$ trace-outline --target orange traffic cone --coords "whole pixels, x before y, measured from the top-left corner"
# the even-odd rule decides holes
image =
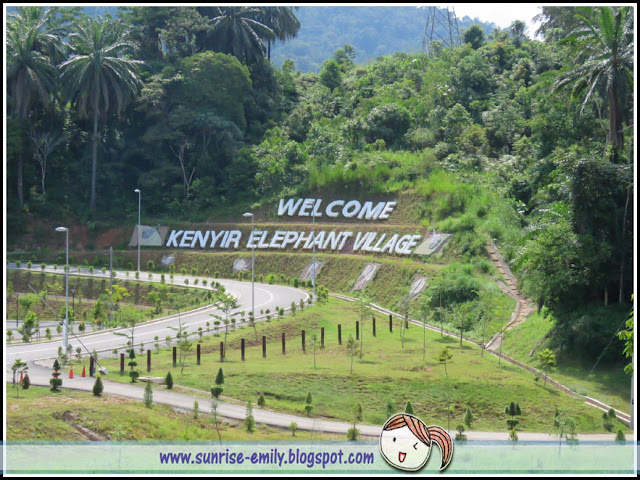
[[[69,378],[72,379],[74,378],[73,370],[73,366],[71,366],[70,369]]]
[[[85,367],[83,364],[83,368],[82,372],[81,377],[86,377],[85,371]]]

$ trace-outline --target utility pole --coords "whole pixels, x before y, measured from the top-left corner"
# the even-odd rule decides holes
[[[314,302],[316,298],[316,273],[315,252],[315,212],[312,212],[313,230],[313,250],[312,257],[313,279],[313,290]]]

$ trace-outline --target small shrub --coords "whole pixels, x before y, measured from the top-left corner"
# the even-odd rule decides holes
[[[626,438],[621,428],[617,432],[615,439],[615,442],[618,443],[622,443],[622,444],[626,443]]]
[[[104,386],[103,388],[103,383],[100,376],[98,376],[94,384],[92,391],[94,396],[101,396]]]
[[[255,420],[252,413],[252,409],[253,409],[251,400],[249,401],[247,405],[246,412],[246,417],[244,422],[246,427],[247,431],[251,433],[255,431]]]
[[[166,376],[164,382],[165,385],[167,389],[172,389],[174,384],[174,382],[170,371],[169,371]]]
[[[415,414],[413,406],[411,401],[408,401],[405,408],[405,413],[413,415]]]
[[[147,381],[146,384],[144,392],[143,402],[145,406],[145,407],[150,408],[152,407],[153,401],[153,394],[150,381]]]
[[[297,429],[297,423],[295,422],[291,422],[289,426],[290,431],[291,430],[293,438],[294,436],[295,438],[295,433]]]
[[[259,398],[258,399],[258,403],[257,401],[258,406],[263,407],[265,406],[265,399],[263,394],[260,394]]]
[[[455,437],[455,440],[459,442],[466,442],[468,436],[464,435],[465,427],[465,426],[461,424],[457,426],[457,428],[458,432]]]
[[[348,429],[347,434],[347,439],[351,441],[355,441],[359,438],[360,432],[356,427],[352,427]]]

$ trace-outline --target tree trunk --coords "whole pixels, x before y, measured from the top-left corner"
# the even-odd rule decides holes
[[[23,187],[23,155],[22,150],[18,153],[17,174],[17,185],[19,205],[21,212],[24,208]]]
[[[617,163],[619,156],[619,152],[621,152],[624,146],[622,123],[622,110],[616,84],[614,80],[608,90],[608,102],[609,110],[608,114],[609,118],[609,130],[607,142],[613,145],[614,149],[611,159],[614,163]]]
[[[94,119],[92,144],[92,165],[91,186],[90,211],[94,212],[96,208],[96,182],[97,160],[97,138],[98,116],[97,104],[94,108]]]
[[[622,226],[622,240],[620,248],[621,254],[620,271],[619,294],[619,303],[623,303],[624,291],[624,271],[625,259],[624,244],[626,225],[626,220],[627,214],[630,195],[630,186],[627,189],[627,195],[624,212]]]

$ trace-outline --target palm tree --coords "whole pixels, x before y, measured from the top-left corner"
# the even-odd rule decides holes
[[[577,58],[576,67],[558,78],[554,85],[554,90],[573,83],[578,91],[588,89],[582,104],[582,111],[595,93],[600,93],[607,98],[609,127],[607,143],[614,147],[613,160],[617,159],[618,154],[623,148],[624,142],[622,122],[624,113],[621,99],[633,93],[633,58],[634,52],[633,29],[633,12],[631,7],[584,7],[576,9],[576,17],[580,22],[567,39],[578,41],[582,52]]]
[[[57,71],[55,63],[63,58],[63,53],[60,32],[54,21],[54,14],[51,10],[40,7],[18,7],[17,11],[9,14],[6,33],[7,77],[7,86],[9,114],[23,123],[29,123],[30,113],[38,105],[47,106],[52,102],[56,86]],[[17,187],[20,209],[24,207],[23,188],[23,161],[22,148],[18,148],[17,157]]]
[[[108,114],[114,111],[119,116],[124,107],[140,88],[142,83],[137,73],[137,65],[144,62],[123,57],[134,51],[134,44],[128,41],[128,32],[124,31],[121,23],[108,17],[104,18],[99,17],[95,19],[89,18],[77,25],[77,30],[70,35],[70,45],[73,55],[60,65],[64,96],[76,107],[79,118],[93,118],[91,195],[90,202],[90,210],[95,212],[96,200],[96,185],[98,126],[99,120],[105,121]]]
[[[300,23],[295,15],[293,10],[300,7],[264,7],[259,9],[261,13],[259,17],[261,22],[269,27],[273,32],[273,36],[266,36],[267,44],[267,57],[270,61],[271,47],[272,43],[276,40],[284,41],[296,37],[300,28]]]
[[[220,52],[233,54],[243,63],[252,63],[264,57],[266,49],[262,38],[275,38],[274,30],[261,21],[261,9],[253,7],[213,7],[213,15],[211,21],[211,29],[208,35],[213,44],[213,49]]]

